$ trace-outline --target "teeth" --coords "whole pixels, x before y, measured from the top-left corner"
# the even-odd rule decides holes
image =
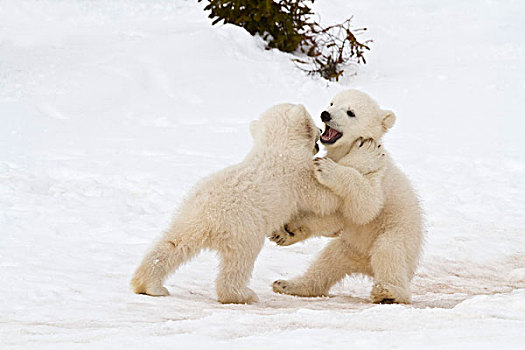
[[[324,132],[321,136],[321,139],[325,142],[330,142],[338,137],[341,133],[338,131],[326,125],[325,131]]]

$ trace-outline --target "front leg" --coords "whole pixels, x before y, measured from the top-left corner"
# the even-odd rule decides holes
[[[367,224],[379,214],[383,207],[384,199],[382,187],[383,168],[371,174],[364,175],[351,166],[344,166],[339,164],[328,158],[318,158],[314,160],[315,171],[315,175],[319,182],[326,186],[343,199],[343,209],[345,216],[350,218],[357,224]]]
[[[289,224],[285,224],[280,230],[273,232],[269,239],[277,244],[281,246],[288,246],[299,242],[308,239],[311,235],[310,231],[304,230],[300,228],[293,231],[289,230]]]
[[[360,197],[372,195],[376,189],[371,187],[379,184],[379,181],[372,181],[372,178],[367,177],[351,166],[344,166],[339,164],[328,158],[314,158],[315,175],[319,183],[327,187],[344,200],[342,201],[365,199]]]
[[[377,179],[382,179],[385,167],[385,154],[381,149],[381,145],[377,145],[373,139],[368,139],[364,140],[361,138],[354,142],[349,153],[337,163],[329,158],[314,158],[315,175],[319,182],[344,198],[348,196],[349,187],[353,185],[355,192],[364,187],[371,182],[378,183]]]
[[[338,164],[329,158],[324,157],[322,158],[314,158],[314,172],[315,176],[320,183],[333,191],[338,195],[346,195],[345,187],[340,184],[339,178],[343,179],[348,177],[345,173],[349,173],[356,172],[356,170],[352,168],[348,167],[348,171],[345,171],[344,167]],[[355,176],[354,174],[349,176]]]
[[[351,166],[365,176],[380,173],[385,166],[386,160],[384,149],[383,149],[381,144],[377,144],[373,139],[368,139],[358,138],[353,144],[350,151],[346,156],[339,160],[338,164],[345,166]]]
[[[279,245],[284,246],[288,246],[307,239],[313,236],[338,237],[344,225],[341,215],[337,214],[322,216],[310,215],[306,214],[297,216],[294,218],[280,230],[273,233],[270,239]]]
[[[319,182],[316,178],[314,172],[314,164],[313,162],[309,164],[309,166],[304,168],[302,173],[299,174],[299,178],[303,181],[298,181],[294,190],[296,194],[296,201],[299,211],[305,213],[311,213],[314,215],[324,216],[333,214],[340,209],[342,202],[341,198],[333,191]]]

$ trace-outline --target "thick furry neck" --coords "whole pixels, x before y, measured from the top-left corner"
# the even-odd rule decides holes
[[[350,152],[351,146],[345,146],[347,147],[327,148],[327,152],[326,156],[331,159],[337,162],[342,158],[348,154]]]

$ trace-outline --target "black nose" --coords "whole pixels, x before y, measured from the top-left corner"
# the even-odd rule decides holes
[[[329,112],[325,111],[324,110],[321,114],[321,119],[323,122],[327,122],[331,120],[331,117]]]

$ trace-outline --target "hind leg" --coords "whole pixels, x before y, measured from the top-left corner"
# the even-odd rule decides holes
[[[218,249],[221,260],[220,265],[220,270],[216,282],[218,301],[222,303],[227,303],[248,304],[257,302],[258,298],[255,292],[249,288],[247,286],[253,270],[255,260],[261,250],[265,237],[263,233],[259,237],[255,238],[250,242],[246,241],[233,243],[228,241],[228,247],[219,247]]]
[[[272,286],[274,292],[279,293],[299,296],[310,297],[323,296],[327,295],[331,287],[347,275],[354,273],[370,273],[369,264],[366,258],[362,257],[357,254],[346,244],[344,240],[335,238],[331,241],[316,260],[309,268],[304,275],[287,281],[283,280],[275,281]]]
[[[371,299],[373,303],[411,303],[411,296],[409,288],[410,276],[410,269],[408,265],[408,256],[404,243],[393,237],[393,233],[387,231],[377,239],[372,248],[371,255],[371,262],[374,278],[374,284],[371,293]]]
[[[147,254],[138,268],[131,282],[134,292],[138,294],[145,294],[153,296],[164,296],[169,295],[168,291],[163,285],[164,280],[169,274],[177,269],[181,264],[195,256],[201,250],[201,246],[194,240],[182,240],[179,234],[175,237],[171,234],[167,233]]]

